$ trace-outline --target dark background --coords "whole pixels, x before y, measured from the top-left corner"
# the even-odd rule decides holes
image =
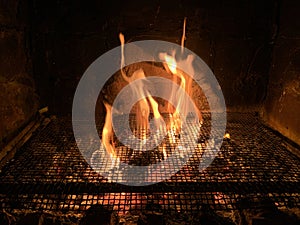
[[[200,56],[210,67],[216,75],[224,93],[228,107],[255,107],[265,99],[272,53],[278,30],[278,2],[268,1],[261,2],[245,1],[174,1],[130,1],[126,4],[122,1],[110,4],[93,1],[84,4],[78,1],[52,1],[47,4],[43,1],[33,1],[31,16],[33,69],[42,104],[48,105],[57,113],[69,112],[75,87],[86,68],[99,56],[119,44],[118,35],[120,31],[124,33],[126,40],[152,39],[157,38],[179,43],[182,33],[183,18],[187,16],[187,35],[186,46]]]
[[[155,1],[103,1],[21,0],[0,0],[0,111],[1,115],[0,140],[4,144],[13,133],[29,121],[39,107],[48,106],[51,114],[70,115],[73,97],[76,87],[83,73],[92,62],[103,53],[119,45],[118,33],[123,32],[127,40],[159,39],[179,43],[181,39],[183,18],[187,17],[186,47],[193,51],[203,59],[214,72],[222,88],[228,111],[258,111],[269,125],[300,144],[300,124],[299,119],[300,103],[300,1],[284,0],[239,0],[181,1],[177,0]]]

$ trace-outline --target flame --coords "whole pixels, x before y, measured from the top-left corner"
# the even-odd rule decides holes
[[[186,30],[186,16],[184,19],[183,28],[183,32],[181,40],[181,53],[183,53],[184,49],[184,42],[186,39],[186,34],[185,36]]]
[[[159,119],[161,118],[161,114],[159,112],[158,108],[158,104],[154,99],[152,96],[149,96],[148,98],[153,111],[154,117],[154,118]]]
[[[227,133],[224,135],[224,139],[230,139],[230,135],[231,134]]]
[[[193,96],[192,87],[192,83],[194,75],[194,70],[192,65],[194,58],[192,55],[188,55],[186,59],[177,62],[175,58],[174,53],[172,53],[173,55],[172,56],[167,54],[168,53],[161,53],[160,57],[165,59],[166,63],[165,62],[167,71],[171,71],[173,75],[172,80],[174,83],[178,83],[178,78],[179,80],[181,89],[192,98]],[[187,115],[188,111],[187,102],[184,101],[184,96],[178,93],[172,88],[170,97],[172,97],[172,95],[175,95],[178,100],[178,104],[175,106],[175,110],[174,112],[173,108],[169,102],[168,107],[168,113],[172,114],[172,120],[173,126],[175,126],[177,130],[180,126],[180,123],[173,121],[176,120],[180,120],[179,117],[179,110],[183,115]],[[189,76],[185,75],[182,71],[177,69],[177,65],[184,65],[185,71]],[[198,118],[201,124],[203,119],[201,113],[198,108],[197,110],[196,108]]]
[[[168,137],[170,143],[176,143],[176,135],[179,134],[184,118],[181,118],[181,115],[187,116],[188,110],[188,106],[186,101],[184,101],[184,96],[172,86],[170,97],[175,97],[177,100],[177,105],[172,105],[171,103],[167,103],[167,111],[171,117],[167,126],[159,110],[159,104],[147,90],[143,80],[147,77],[142,69],[135,70],[131,76],[127,75],[123,68],[125,64],[124,50],[125,38],[123,34],[119,32],[119,38],[121,45],[121,57],[120,70],[122,78],[129,84],[139,79],[142,81],[141,85],[132,85],[132,91],[137,96],[142,96],[142,97],[133,108],[135,110],[136,118],[136,136],[141,139],[146,139],[148,131],[153,132],[155,135],[163,133],[163,137],[165,137],[165,131],[167,131]],[[175,55],[175,50],[170,55],[166,53],[160,53],[159,57],[163,60],[163,64],[166,70],[172,77],[172,81],[180,86],[181,89],[191,97],[192,97],[192,79],[194,74],[194,70],[192,64],[194,59],[192,55],[189,55],[186,59],[177,61]],[[102,133],[102,143],[106,150],[114,159],[118,159],[117,156],[113,138],[112,118],[111,117],[112,106],[105,102],[106,113],[105,122]],[[181,39],[181,53],[183,53],[186,36],[186,18],[184,18],[183,27],[183,33]],[[167,159],[167,153],[166,148],[162,148],[163,158]],[[152,111],[153,115],[153,119],[150,126],[149,118]],[[179,69],[184,64],[186,74]],[[198,117],[202,119],[200,111],[198,111]],[[188,73],[191,77],[187,76]]]
[[[112,123],[111,112],[112,108],[108,103],[104,102],[104,105],[106,109],[106,113],[105,122],[102,132],[102,142],[104,147],[109,154],[114,158],[116,158],[116,153],[113,144],[113,130]]]
[[[181,124],[180,116],[179,112],[184,106],[183,96],[178,93],[177,94],[172,86],[171,94],[170,99],[174,94],[178,100],[177,106],[173,106],[175,107],[175,111],[174,111],[172,106],[169,102],[168,105],[168,113],[170,113],[170,123],[168,127],[171,132],[177,132],[180,130]],[[173,52],[173,56],[172,56],[165,53],[160,56],[163,56],[166,62],[166,64],[168,68],[172,73],[174,75],[172,79],[174,83],[177,83],[177,78],[181,79],[180,80],[180,86],[184,91],[186,88],[186,80],[184,76],[181,71],[177,70],[177,63]]]
[[[123,67],[125,63],[124,51],[124,47],[125,39],[123,34],[121,33],[119,33],[119,37],[121,45],[121,61],[120,68],[122,73],[123,71]]]
[[[163,159],[166,159],[167,158],[167,154],[165,146],[163,149]]]
[[[147,130],[149,127],[149,120],[148,120],[150,113],[150,109],[146,98],[142,98],[141,100],[137,102],[136,115],[136,126],[137,130]],[[138,69],[133,73],[131,77],[127,77],[125,73],[121,73],[124,80],[130,83],[138,79],[142,79],[146,77],[145,76],[143,69]],[[144,86],[140,86],[135,85],[133,88],[134,93],[138,96],[145,96]],[[145,138],[145,137],[146,136],[142,137]]]
[[[165,60],[170,71],[174,74],[178,73],[177,72],[177,64],[175,58],[166,54],[165,56]]]
[[[150,113],[150,109],[147,100],[144,98],[137,102],[136,116],[137,122],[136,126],[138,130],[142,130],[143,129],[147,130],[149,128],[149,124],[148,119]],[[143,69],[139,69],[134,72],[131,77],[127,76],[123,69],[124,61],[124,46],[125,40],[124,35],[120,32],[119,37],[121,45],[121,74],[123,78],[126,82],[130,83],[138,79],[142,79],[146,77],[145,76]],[[144,89],[143,91],[143,86],[134,86],[134,91],[137,96],[145,96]],[[145,139],[145,136],[141,137]]]
[[[158,108],[158,104],[151,95],[148,97],[149,103],[150,101],[151,108],[153,112],[154,118],[154,129],[151,130],[159,135],[165,135],[165,123],[163,118],[160,113]]]
[[[147,131],[149,128],[149,123],[148,119],[150,114],[150,109],[148,103],[146,99],[143,99],[138,102],[138,106],[136,112],[136,126],[138,131],[142,131],[143,130]],[[145,135],[141,138],[143,139],[146,138]]]
[[[146,97],[145,97],[138,101],[137,106],[136,115],[137,125],[136,123],[137,130],[143,130],[147,131],[149,128],[149,122],[150,108]],[[138,79],[142,79],[145,78],[144,70],[140,69],[136,70],[130,77],[127,76],[123,70],[122,66],[122,62],[124,65],[124,43],[125,41],[124,36],[121,32],[119,36],[122,48],[121,70],[121,74],[124,80],[130,83]],[[159,130],[163,126],[162,117],[159,112],[158,108],[158,104],[150,94],[148,98],[150,105],[154,115],[156,128]],[[144,90],[144,86],[142,85],[140,86],[134,86],[134,91],[137,96],[146,96],[147,92]],[[146,138],[145,134],[144,136],[143,134],[142,139]]]

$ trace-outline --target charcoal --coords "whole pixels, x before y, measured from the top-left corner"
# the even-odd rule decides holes
[[[149,211],[150,212],[145,212],[141,214],[138,220],[137,224],[140,225],[154,225],[152,224],[159,225],[165,225],[164,218],[162,213],[160,213]]]
[[[41,216],[39,221],[39,225],[61,225],[65,224],[69,225],[73,225],[77,224],[77,221],[70,221],[70,219],[62,216],[63,215],[57,215],[53,214],[43,213]]]
[[[36,213],[28,213],[30,214],[25,214],[18,217],[17,220],[16,225],[38,225],[41,223],[39,223],[41,215],[42,214]]]
[[[217,214],[209,205],[204,205],[206,204],[199,206],[199,212],[197,213],[192,214],[192,220],[193,224],[199,224],[220,225],[236,225],[229,219]]]
[[[295,216],[289,215],[279,210],[271,199],[267,198],[259,199],[255,200],[248,198],[244,198],[237,203],[240,209],[237,217],[236,218],[236,223],[239,225],[284,225],[288,224],[291,225],[295,225],[300,224],[300,219]]]
[[[81,218],[80,225],[114,225],[118,224],[118,219],[115,213],[110,209],[101,205],[93,205],[92,207],[87,210],[83,218],[82,219]]]
[[[0,221],[1,223],[0,224],[3,225],[9,225],[10,223],[10,221],[7,214],[2,212],[0,214]]]
[[[159,225],[163,225],[165,224],[161,206],[160,205],[155,203],[152,201],[146,205],[145,210],[140,214],[137,225],[149,225],[154,224]]]
[[[207,205],[202,205],[198,206],[199,210],[193,213],[187,212],[177,212],[173,210],[171,211],[167,211],[165,214],[166,221],[166,225],[188,225],[192,224],[197,225],[235,225],[235,223],[230,219],[220,215],[215,212],[216,211],[212,209]]]

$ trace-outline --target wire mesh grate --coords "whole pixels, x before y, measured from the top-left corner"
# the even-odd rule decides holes
[[[300,207],[300,196],[299,183],[300,169],[299,158],[289,152],[282,144],[284,140],[262,124],[259,118],[251,113],[229,113],[226,131],[230,134],[230,138],[224,139],[221,150],[211,165],[203,171],[198,171],[198,165],[204,151],[211,151],[210,146],[206,145],[207,137],[210,131],[209,114],[204,114],[204,121],[198,141],[197,151],[179,171],[166,181],[154,185],[142,187],[132,187],[111,183],[104,177],[95,172],[83,158],[77,147],[73,136],[71,122],[65,118],[59,118],[53,121],[47,127],[36,132],[33,138],[22,147],[11,161],[6,164],[0,175],[0,203],[3,209],[22,209],[64,211],[84,211],[96,204],[110,205],[121,214],[131,210],[141,210],[151,203],[159,204],[164,210],[191,211],[196,211],[201,204],[207,204],[218,210],[229,210],[238,208],[239,200],[246,198],[271,198],[278,207]],[[160,148],[147,152],[134,152],[122,146],[118,154],[123,161],[135,165],[145,165],[161,161],[173,152],[170,144],[164,154]]]

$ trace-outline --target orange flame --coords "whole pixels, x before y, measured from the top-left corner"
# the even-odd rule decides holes
[[[163,131],[164,127],[165,127],[165,123],[162,116],[161,115],[158,108],[158,104],[151,95],[148,98],[149,101],[151,106],[152,112],[153,110],[154,120],[155,130],[158,131]]]
[[[175,58],[166,54],[165,56],[165,60],[170,71],[174,74],[178,73],[177,72],[177,64]]]
[[[121,45],[121,61],[120,68],[122,73],[123,71],[123,67],[125,63],[124,60],[125,62],[124,57],[124,47],[125,39],[123,34],[121,33],[119,33],[119,37]]]
[[[181,53],[183,53],[184,47],[184,42],[186,39],[186,34],[185,36],[186,32],[186,16],[184,19],[183,28],[183,32],[181,40]]]
[[[150,112],[153,111],[155,130],[160,131],[166,128],[168,131],[170,143],[175,143],[176,141],[175,137],[181,129],[182,123],[182,118],[180,118],[180,113],[187,116],[187,102],[184,101],[184,96],[175,90],[173,85],[171,91],[171,97],[176,97],[177,101],[177,105],[172,106],[170,102],[167,105],[167,111],[170,115],[170,121],[165,128],[165,122],[160,112],[158,103],[148,92],[143,85],[134,85],[132,86],[134,93],[138,96],[145,96],[137,102],[135,107],[136,113],[136,127],[138,134],[138,138],[145,139],[147,131],[150,128],[149,121]],[[192,80],[194,73],[192,64],[194,59],[190,54],[185,60],[180,61],[176,61],[175,55],[175,51],[170,55],[161,52],[160,57],[164,62],[164,66],[168,73],[172,75],[172,81],[175,83],[180,85],[181,89],[191,97],[192,97]],[[106,150],[113,158],[117,158],[116,150],[114,146],[113,137],[112,118],[111,117],[112,106],[105,102],[106,113],[105,122],[102,133],[102,143]],[[121,57],[120,70],[123,78],[128,84],[136,80],[146,78],[144,71],[142,69],[138,69],[130,76],[127,75],[123,68],[125,64],[124,49],[125,40],[124,35],[120,32],[119,37],[121,45]],[[181,39],[181,53],[183,53],[184,47],[184,43],[186,39],[186,18],[184,18],[183,27],[183,33]],[[188,76],[179,69],[180,65],[184,65],[186,70],[185,72],[192,77]],[[168,156],[165,148],[162,148],[164,159]],[[200,111],[199,111],[198,116],[202,119]]]
[[[111,108],[112,108],[108,103],[104,102],[104,105],[106,109],[106,113],[105,122],[102,132],[102,142],[104,147],[113,158],[116,158],[116,153],[113,144],[113,132],[112,123],[111,112]]]

